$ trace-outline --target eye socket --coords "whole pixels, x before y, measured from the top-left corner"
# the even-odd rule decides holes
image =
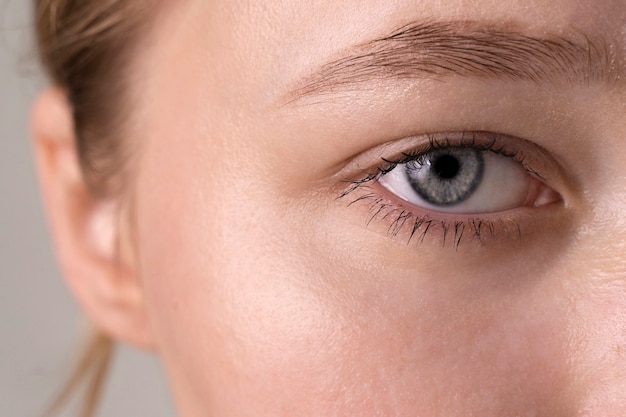
[[[385,188],[398,197],[416,206],[439,212],[473,214],[498,212],[521,207],[538,207],[560,201],[560,195],[526,170],[517,162],[510,157],[467,146],[446,146],[417,156],[412,160],[398,164],[390,171],[380,176],[379,181]]]

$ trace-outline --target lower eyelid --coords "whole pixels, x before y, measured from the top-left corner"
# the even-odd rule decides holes
[[[428,238],[435,237],[443,246],[450,245],[457,249],[462,242],[471,241],[482,243],[497,237],[497,232],[506,231],[508,238],[514,237],[517,239],[521,238],[521,230],[518,224],[509,218],[490,215],[483,218],[469,218],[465,216],[455,216],[449,215],[436,217],[426,212],[418,213],[381,195],[371,192],[357,196],[349,204],[367,207],[368,214],[364,225],[369,229],[381,230],[390,237],[402,239],[407,244],[413,243],[422,244]]]
[[[443,212],[428,208],[416,206],[407,201],[403,200],[386,189],[380,182],[376,181],[371,187],[370,191],[377,196],[376,200],[381,199],[384,203],[389,205],[411,213],[415,216],[422,217],[427,217],[433,220],[439,220],[448,222],[463,221],[469,219],[481,219],[488,221],[498,219],[502,217],[511,218],[515,216],[515,214],[523,209],[534,209],[529,206],[521,206],[510,209],[498,211],[479,213],[449,212]]]
[[[446,247],[450,246],[457,250],[461,244],[473,243],[483,246],[493,242],[508,244],[522,241],[525,236],[537,233],[540,229],[533,229],[533,224],[562,211],[562,204],[550,204],[543,207],[535,208],[526,206],[498,212],[475,214],[443,213],[417,207],[395,196],[374,178],[367,183],[360,185],[348,193],[344,193],[338,200],[347,202],[347,206],[361,209],[364,213],[363,226],[371,230],[376,230],[394,239],[399,239],[406,244],[414,243],[420,245],[427,241]],[[563,215],[548,224],[555,224],[563,220]]]
[[[351,196],[347,204],[365,211],[363,226],[397,240],[404,244],[413,244],[420,245],[426,242],[458,250],[460,245],[473,243],[482,246],[495,242],[499,244],[518,244],[527,236],[541,231],[531,224],[540,221],[541,217],[535,211],[539,210],[545,212],[545,217],[553,216],[560,209],[553,206],[537,209],[524,207],[503,212],[474,215],[468,215],[445,213],[436,213],[407,206],[405,202],[397,201],[384,190],[380,184],[373,184]]]

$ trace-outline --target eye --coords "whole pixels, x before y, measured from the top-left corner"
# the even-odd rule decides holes
[[[431,150],[416,156],[411,160],[398,164],[388,172],[380,176],[379,181],[385,188],[398,197],[416,206],[439,212],[473,214],[498,212],[520,207],[537,207],[559,201],[560,195],[525,169],[511,157],[500,155],[495,152],[467,146],[449,146]]]

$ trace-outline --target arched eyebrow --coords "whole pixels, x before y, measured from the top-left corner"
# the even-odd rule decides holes
[[[341,56],[325,64],[294,84],[286,96],[288,101],[295,101],[306,96],[316,95],[352,89],[358,84],[369,81],[389,78],[402,79],[424,78],[437,79],[454,75],[466,77],[493,78],[512,81],[528,81],[539,84],[551,83],[555,84],[586,85],[617,82],[624,71],[616,54],[615,45],[599,37],[593,38],[580,32],[572,32],[572,37],[549,35],[538,37],[529,35],[500,26],[488,26],[472,21],[452,21],[448,22],[422,22],[407,24],[387,36],[363,43],[344,51]]]

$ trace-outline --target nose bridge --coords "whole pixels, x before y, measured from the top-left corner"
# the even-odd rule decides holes
[[[584,235],[579,237],[568,266],[569,272],[565,278],[570,305],[568,314],[569,332],[570,363],[572,375],[572,385],[577,402],[580,416],[604,416],[609,417],[626,416],[626,222],[624,209],[613,207],[614,212],[603,210],[603,215]]]

